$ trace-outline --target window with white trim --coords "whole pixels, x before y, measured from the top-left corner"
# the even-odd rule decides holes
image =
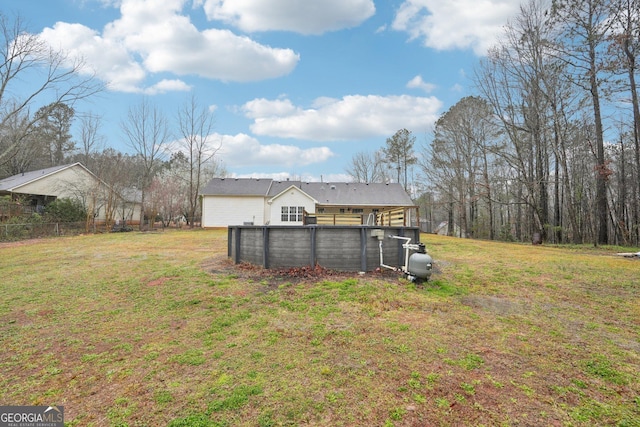
[[[281,206],[281,222],[303,222],[304,207],[302,206]]]

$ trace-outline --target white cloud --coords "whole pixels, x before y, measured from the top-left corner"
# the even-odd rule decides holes
[[[228,0],[206,0],[203,5],[209,19],[223,21],[246,32],[277,30],[291,31],[303,34],[321,34],[325,32],[358,26],[375,13],[374,0]]]
[[[182,81],[174,79],[170,80],[165,79],[144,90],[145,94],[151,95],[175,91],[190,91],[191,87]]]
[[[242,106],[246,116],[255,120],[250,129],[256,134],[315,141],[335,141],[361,139],[372,137],[387,137],[393,135],[398,129],[405,128],[414,131],[422,131],[431,127],[437,118],[442,105],[441,101],[434,97],[416,97],[405,95],[398,96],[352,95],[341,99],[319,98],[311,109],[294,106],[289,100],[280,100],[255,99]]]
[[[413,88],[420,89],[427,93],[431,92],[436,88],[435,84],[425,82],[420,75],[417,75],[411,80],[407,83],[407,88]]]
[[[51,28],[45,28],[39,35],[55,49],[62,49],[72,58],[82,59],[90,69],[96,73],[98,78],[106,82],[109,88],[116,91],[131,92],[139,92],[139,86],[146,76],[146,72],[142,65],[135,61],[128,50],[120,43],[114,40],[103,38],[94,30],[80,24],[73,24],[58,22]]]
[[[185,0],[122,0],[120,8],[121,17],[106,25],[102,33],[83,25],[60,22],[42,31],[41,36],[55,48],[62,48],[73,57],[81,57],[110,88],[115,91],[155,93],[171,90],[185,90],[187,85],[177,80],[169,80],[151,83],[145,88],[151,74],[164,72],[182,76],[193,75],[225,81],[256,81],[283,76],[291,72],[299,62],[299,55],[290,49],[275,48],[258,43],[246,37],[238,36],[227,30],[215,29],[198,30],[191,22],[189,17],[181,13]]]
[[[284,117],[296,114],[301,111],[292,104],[290,100],[286,99],[280,99],[271,101],[263,98],[255,99],[246,103],[242,108],[244,110],[247,117],[259,120],[266,116],[275,117]]]
[[[411,39],[421,39],[426,47],[443,50],[472,48],[477,55],[484,55],[488,48],[495,43],[497,37],[510,17],[514,16],[522,0],[405,0],[398,10],[392,26],[395,30],[404,31],[410,34]]]
[[[328,147],[316,147],[305,149],[293,145],[271,144],[262,144],[257,138],[241,133],[234,135],[214,135],[213,139],[222,141],[221,149],[216,153],[226,166],[237,167],[253,166],[257,164],[264,166],[286,167],[303,166],[324,162],[335,155]]]

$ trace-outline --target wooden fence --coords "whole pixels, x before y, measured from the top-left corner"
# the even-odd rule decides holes
[[[379,226],[402,227],[419,226],[418,221],[419,216],[417,207],[404,207],[376,213],[373,217],[373,222],[369,219],[370,214],[325,213],[309,214],[305,212],[304,221],[305,225],[310,224],[339,226],[344,225],[366,225]]]
[[[407,226],[407,220],[409,219],[408,210],[407,208],[402,208],[398,209],[392,210],[378,213],[377,218],[377,224],[385,226],[395,227],[400,226]]]

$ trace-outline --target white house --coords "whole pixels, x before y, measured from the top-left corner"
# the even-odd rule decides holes
[[[417,221],[417,208],[402,186],[396,183],[337,183],[290,181],[279,181],[268,179],[240,178],[215,178],[202,190],[202,226],[206,228],[248,224],[259,225],[301,225],[305,223],[305,215],[312,216],[318,220],[331,221],[335,224],[346,219],[351,223],[372,224],[384,212],[401,211],[403,221],[413,222]]]
[[[0,180],[0,196],[9,195],[14,199],[22,199],[35,212],[41,212],[47,204],[59,198],[75,199],[81,201],[89,213],[93,215],[95,221],[101,223],[109,220],[128,219],[139,217],[140,203],[114,192],[111,187],[102,181],[79,162],[73,164],[63,165],[19,174]]]

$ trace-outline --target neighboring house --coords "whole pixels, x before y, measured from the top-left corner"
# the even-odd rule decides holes
[[[0,196],[9,195],[15,200],[20,200],[25,203],[27,208],[34,212],[41,213],[46,205],[59,198],[79,199],[97,223],[103,223],[108,220],[129,219],[140,213],[139,203],[127,201],[80,163],[75,163],[19,174],[0,180]]]
[[[434,233],[440,235],[444,236],[448,235],[449,229],[449,222],[447,221],[443,221],[438,225],[434,231]],[[457,224],[453,224],[452,235],[456,237],[462,237],[462,233],[460,228]]]
[[[120,201],[117,205],[113,216],[116,224],[121,225],[127,224],[130,225],[136,225],[140,223],[141,201],[141,191],[134,188],[124,188],[118,193],[121,196]]]
[[[383,221],[384,215],[393,212],[399,212],[398,216],[407,225],[416,225],[418,216],[417,208],[399,183],[340,183],[285,181],[266,179],[242,178],[215,178],[202,190],[202,226],[206,228],[248,224],[259,225],[301,225],[314,222],[326,224],[361,224],[378,225]]]

